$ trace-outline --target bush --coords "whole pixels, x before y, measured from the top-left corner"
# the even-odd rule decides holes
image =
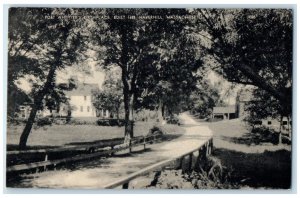
[[[123,119],[101,119],[97,120],[97,125],[102,126],[124,126],[125,124],[125,120]]]
[[[176,124],[180,125],[179,119],[177,117],[171,116],[170,117],[166,117],[166,122],[169,124]]]
[[[37,126],[41,126],[50,125],[52,124],[52,119],[48,117],[43,117],[45,118],[39,118],[36,122]]]
[[[256,127],[258,128],[253,128],[251,132],[253,133],[251,134],[255,134],[254,140],[258,139],[256,140],[259,142],[270,142],[274,144],[278,144],[279,137],[279,133],[271,129],[264,127]]]
[[[156,135],[162,135],[163,133],[163,132],[159,127],[155,126],[153,126],[149,131],[147,135],[147,136]]]
[[[62,119],[56,118],[54,119],[54,123],[59,125],[66,124],[67,123],[66,119],[60,118]]]

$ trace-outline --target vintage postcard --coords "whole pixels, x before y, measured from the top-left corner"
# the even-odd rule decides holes
[[[258,189],[291,189],[292,167],[291,143],[293,139],[292,121],[293,25],[294,9],[287,7],[272,9],[238,8],[91,8],[69,7],[10,7],[8,11],[8,60],[6,150],[6,188],[92,189]]]

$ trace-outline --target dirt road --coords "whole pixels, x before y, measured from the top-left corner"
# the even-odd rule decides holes
[[[24,175],[20,186],[25,187],[52,188],[67,188],[90,189],[102,188],[106,185],[114,181],[122,178],[141,169],[154,164],[158,162],[179,156],[198,147],[201,144],[207,141],[212,135],[211,130],[206,126],[202,126],[186,113],[183,113],[179,116],[182,124],[183,122],[182,129],[185,131],[183,135],[175,139],[154,144],[148,145],[145,152],[142,147],[134,148],[132,153],[124,152],[118,153],[113,157],[85,162],[75,164],[73,169],[59,170],[27,175]]]

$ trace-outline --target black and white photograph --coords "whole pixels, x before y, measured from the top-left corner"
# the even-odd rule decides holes
[[[192,8],[115,8],[60,6],[55,7],[43,6],[39,7],[11,6],[8,10],[7,52],[7,65],[6,136],[5,187],[11,189],[121,189],[166,190],[185,189],[197,191],[222,189],[246,190],[290,190],[292,186],[293,123],[293,95],[294,17],[295,11],[292,7],[268,8]]]

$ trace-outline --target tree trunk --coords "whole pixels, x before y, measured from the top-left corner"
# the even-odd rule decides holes
[[[163,121],[163,103],[161,99],[159,100],[158,113],[158,121],[161,122]]]
[[[119,122],[119,108],[120,110],[119,104],[116,109],[116,117]]]
[[[36,116],[38,109],[37,110],[37,106],[35,103],[32,108],[28,119],[25,127],[20,137],[19,144],[19,150],[24,150],[26,148],[27,144],[27,140],[31,131],[33,123],[34,123],[34,120]]]
[[[125,126],[124,139],[124,143],[127,144],[133,136],[133,109],[132,111],[133,105],[133,96],[130,92],[130,89],[129,84],[127,80],[127,74],[125,70],[126,69],[122,69],[122,77],[123,87],[124,101],[125,119]]]
[[[291,132],[292,128],[290,124],[290,119],[291,121],[290,116],[287,116],[287,121],[288,121],[287,125],[288,133],[288,137],[291,138]]]
[[[162,111],[162,117],[164,121],[165,119],[165,115],[166,117],[165,112],[165,106],[163,102],[161,107]]]
[[[29,117],[26,123],[26,125],[20,137],[19,144],[19,148],[20,150],[24,150],[26,148],[27,144],[27,140],[31,131],[33,123],[37,113],[38,109],[40,106],[44,97],[49,90],[50,89],[54,89],[51,86],[53,82],[56,68],[56,66],[52,66],[50,69],[49,73],[48,73],[46,81],[43,87],[37,94],[34,100],[34,103],[31,110]]]
[[[124,139],[124,143],[128,143],[133,136],[133,112],[132,97],[130,94],[124,94],[124,98],[125,116],[125,130]],[[126,95],[128,96],[125,96]]]
[[[282,126],[283,116],[281,116],[280,119],[280,128],[278,138],[278,143],[279,145],[282,144],[282,133],[281,129],[282,131]]]

